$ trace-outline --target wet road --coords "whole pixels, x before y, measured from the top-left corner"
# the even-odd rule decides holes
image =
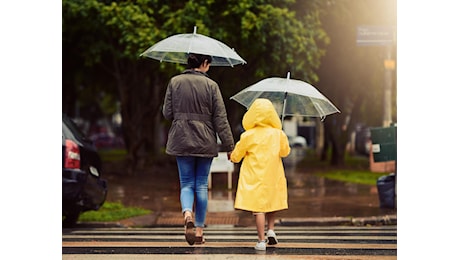
[[[390,214],[396,214],[396,210],[386,209],[381,209],[379,204],[378,191],[376,185],[366,185],[340,182],[319,177],[304,169],[296,167],[296,158],[295,153],[285,161],[285,169],[288,185],[288,199],[289,209],[279,212],[277,216],[281,218],[337,217],[363,217],[378,216]],[[133,176],[128,176],[106,172],[104,176],[108,181],[109,189],[107,200],[112,202],[121,201],[125,206],[146,208],[155,212],[180,212],[179,189],[179,183],[177,171],[175,167],[154,168]],[[235,212],[233,206],[238,178],[238,171],[234,170],[232,190],[227,190],[227,175],[223,173],[213,173],[213,186],[209,193],[208,212]]]

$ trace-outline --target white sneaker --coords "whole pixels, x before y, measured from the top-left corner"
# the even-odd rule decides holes
[[[278,240],[277,240],[275,232],[273,230],[269,230],[267,231],[268,245],[274,245],[278,243]]]
[[[259,241],[254,248],[257,250],[264,251],[266,250],[266,242],[264,241]]]

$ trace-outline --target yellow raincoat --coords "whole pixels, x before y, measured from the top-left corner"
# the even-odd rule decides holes
[[[231,161],[237,163],[243,160],[240,170],[234,208],[255,212],[272,212],[288,208],[287,191],[287,184],[281,157],[289,156],[290,150],[288,139],[286,135],[282,130],[281,122],[270,100],[261,98],[256,99],[245,114],[242,121],[243,127],[246,131],[241,134],[240,141],[236,144],[231,156]]]

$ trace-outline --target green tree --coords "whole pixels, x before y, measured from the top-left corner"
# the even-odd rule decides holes
[[[139,54],[156,42],[173,34],[190,33],[196,25],[199,33],[218,39],[232,47],[249,63],[231,68],[223,68],[213,67],[208,74],[220,84],[233,129],[239,124],[244,110],[241,105],[229,100],[229,97],[245,87],[267,76],[285,76],[288,71],[296,78],[315,82],[319,79],[315,71],[320,66],[320,59],[324,54],[324,47],[328,42],[327,33],[321,28],[320,15],[325,2],[318,0],[307,1],[247,0],[237,0],[217,1],[209,0],[191,1],[141,0],[133,1],[63,0],[63,92],[64,112],[72,111],[76,102],[72,97],[76,97],[83,103],[82,96],[86,92],[86,102],[100,103],[100,93],[120,101],[123,122],[122,127],[132,170],[136,169],[146,156],[157,155],[161,152],[161,136],[165,123],[161,116],[161,105],[168,79],[182,70],[184,66],[140,58]]]
[[[80,1],[63,1],[63,7],[64,77],[67,84],[63,86],[66,91],[75,93],[76,86],[82,85],[93,92],[106,92],[120,102],[122,118],[122,131],[128,153],[128,157],[130,164],[130,170],[134,170],[138,164],[146,155],[158,153],[158,149],[152,149],[159,146],[158,130],[161,123],[159,113],[163,88],[157,86],[163,86],[168,77],[168,70],[176,71],[175,66],[169,66],[140,59],[139,55],[147,43],[156,41],[166,36],[157,30],[157,23],[163,23],[156,19],[161,12],[163,4],[156,1],[123,1],[119,2],[99,1]],[[97,95],[93,95],[93,102],[100,105],[101,101]],[[166,73],[154,73],[161,70]]]

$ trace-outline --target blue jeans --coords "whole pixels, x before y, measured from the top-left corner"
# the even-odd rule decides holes
[[[198,157],[190,156],[177,156],[176,159],[178,167],[181,190],[180,197],[182,212],[188,211],[193,212],[193,205],[195,200],[195,207],[196,211],[195,216],[195,226],[200,227],[204,227],[208,201],[208,176],[213,158]]]

